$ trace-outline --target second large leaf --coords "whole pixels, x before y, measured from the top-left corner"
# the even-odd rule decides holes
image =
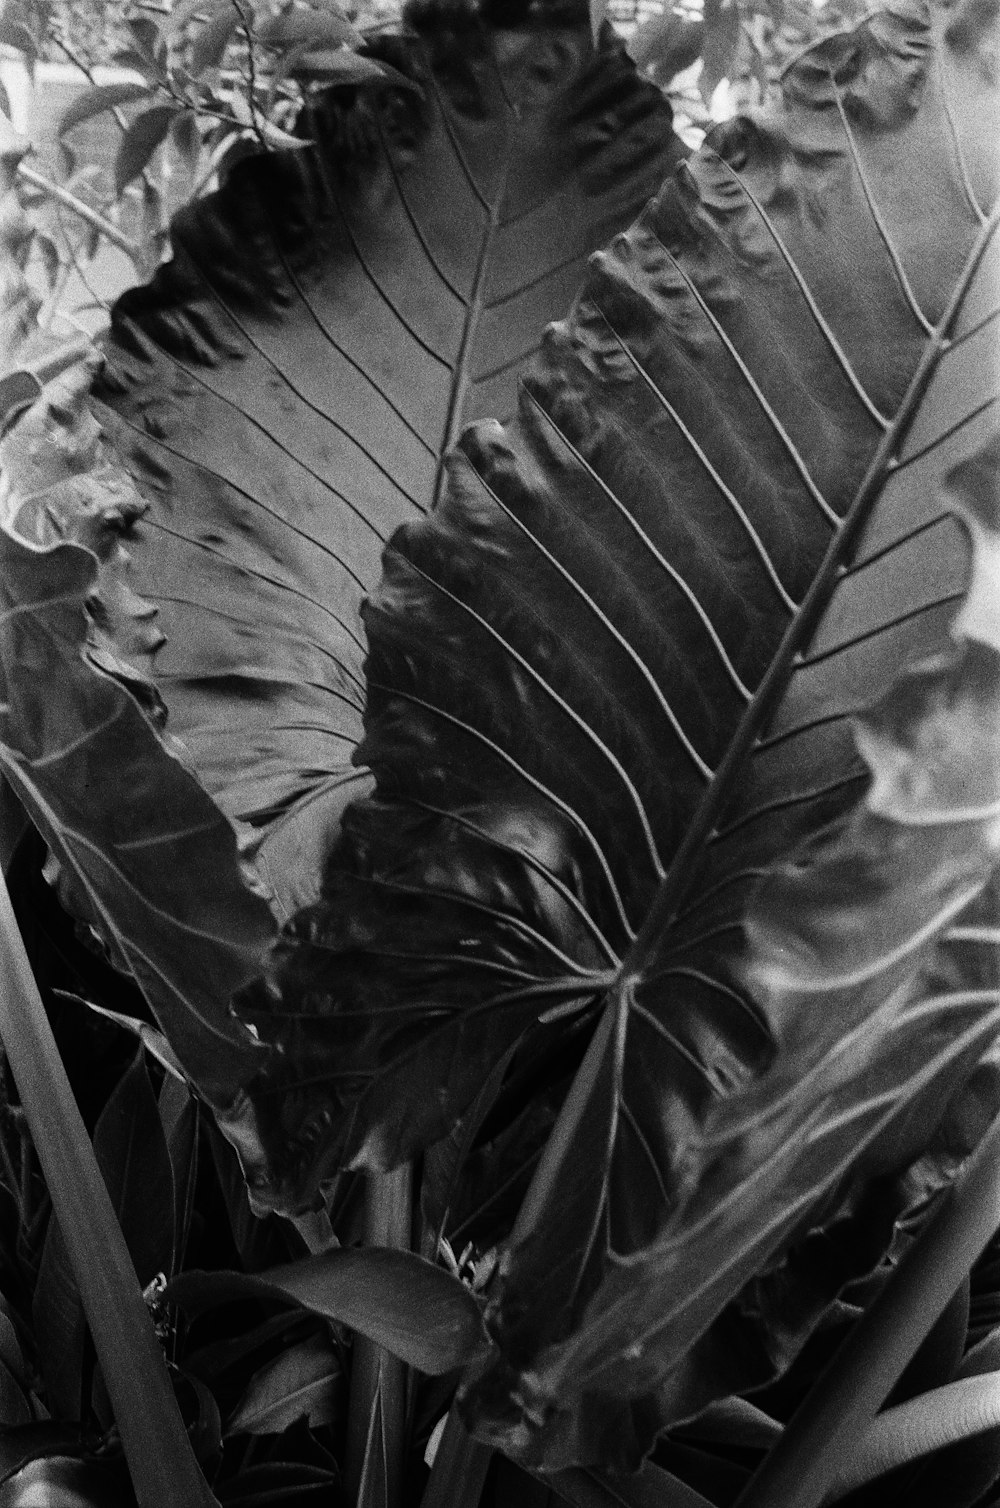
[[[515,422],[470,427],[449,463],[449,488],[432,518],[397,533],[366,619],[370,645],[365,759],[379,781],[376,796],[351,807],[320,905],[298,917],[273,986],[246,1006],[263,1038],[282,1044],[280,1066],[252,1089],[271,1144],[278,1201],[301,1199],[335,1165],[392,1166],[447,1133],[507,1052],[540,1022],[588,1009],[621,979],[679,841],[891,424],[972,248],[991,189],[984,154],[955,152],[997,103],[981,78],[978,56],[918,6],[899,5],[810,50],[787,76],[784,109],[768,121],[736,121],[680,169],[634,227],[598,257],[571,318],[555,327],[525,380]],[[692,1096],[713,1095],[749,1070],[765,1042],[751,1015],[708,997],[678,1061],[714,1065],[692,1071]]]
[[[610,31],[595,51],[588,27],[537,23],[503,31],[467,12],[424,11],[405,36],[381,40],[376,52],[397,71],[345,106],[337,92],[304,123],[313,145],[245,162],[221,193],[187,211],[174,226],[172,260],[150,287],[125,296],[115,312],[99,415],[153,505],[132,546],[137,587],[158,605],[166,640],[155,669],[174,735],[184,740],[198,774],[229,814],[262,836],[295,807],[285,840],[272,840],[268,873],[286,904],[307,890],[326,836],[361,778],[348,762],[361,732],[363,637],[357,613],[391,531],[431,508],[440,481],[440,456],[468,418],[513,408],[514,372],[577,288],[587,254],[628,223],[682,152],[663,97],[640,79]],[[395,87],[401,73],[417,87]]]

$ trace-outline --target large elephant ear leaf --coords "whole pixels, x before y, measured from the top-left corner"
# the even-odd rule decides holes
[[[633,228],[598,256],[571,319],[554,327],[522,384],[518,417],[509,426],[473,425],[449,460],[448,487],[432,517],[398,532],[386,554],[384,581],[367,610],[369,704],[361,757],[376,773],[377,794],[351,808],[322,902],[295,920],[277,977],[244,1007],[260,1032],[283,1046],[282,1068],[253,1091],[270,1132],[277,1200],[297,1200],[338,1161],[376,1168],[406,1157],[446,1133],[501,1058],[536,1022],[596,1005],[619,975],[690,819],[895,417],[979,233],[992,155],[956,149],[995,105],[975,48],[938,40],[920,7],[879,14],[809,53],[787,79],[785,111],[769,122],[736,121],[680,169]],[[707,1084],[699,1073],[685,1092],[708,1097],[766,1057],[769,1035],[752,1011],[725,1015],[706,997],[706,1048],[721,1055]]]
[[[901,1099],[899,1122],[861,1114],[866,1082],[848,1071],[850,1027],[828,1012],[825,1043],[845,1074],[842,1105],[813,1161],[801,1149],[802,1121],[771,1106],[775,1142],[761,1132],[761,1156],[781,1146],[802,1177],[756,1200],[753,1125],[786,1073],[797,1082],[795,1011],[749,982],[743,917],[756,879],[860,800],[872,773],[851,737],[851,717],[910,663],[946,646],[970,555],[937,485],[984,445],[995,391],[995,157],[982,132],[999,103],[969,11],[945,34],[921,7],[898,6],[811,50],[787,77],[784,110],[770,121],[733,123],[684,166],[633,229],[599,257],[571,319],[553,329],[525,381],[515,422],[470,429],[449,464],[449,485],[433,517],[396,534],[369,610],[369,707],[362,755],[376,775],[376,794],[350,809],[321,902],[295,920],[275,976],[240,1007],[285,1054],[251,1089],[273,1158],[275,1201],[295,1204],[332,1165],[390,1166],[448,1131],[510,1047],[544,1024],[604,1008],[602,1025],[513,1236],[492,1321],[504,1355],[466,1397],[475,1429],[533,1464],[635,1459],[665,1422],[782,1367],[845,1277],[879,1259],[851,1226],[775,1278],[796,1298],[772,1336],[777,1301],[751,1302],[740,1345],[694,1348],[729,1302],[817,1218],[865,1203],[875,1175],[889,1178],[913,1162],[988,1043],[993,1005],[977,997],[953,1012],[931,1003],[935,1044],[921,1074],[913,988],[948,914],[932,884],[926,936],[899,891],[900,971],[874,971],[870,1057],[881,1065],[894,1008],[908,1023],[893,1083]],[[700,1190],[723,1199],[739,1254],[721,1270],[722,1238],[672,1285],[656,1265],[664,1248],[691,1252],[705,1217]],[[730,1157],[715,1139],[746,1104],[755,1115]],[[641,1324],[667,1307],[664,1281],[677,1302],[676,1328],[647,1339]],[[630,1275],[638,1281],[635,1323],[622,1318]],[[607,1342],[612,1306],[624,1341]]]
[[[128,294],[116,307],[97,412],[152,507],[135,529],[132,551],[137,588],[158,606],[166,642],[156,659],[156,679],[171,721],[207,787],[236,821],[284,912],[317,893],[320,867],[345,805],[369,785],[351,759],[362,732],[364,634],[357,614],[363,594],[378,579],[381,550],[395,526],[426,514],[440,487],[440,457],[469,419],[513,409],[516,371],[579,287],[587,256],[631,220],[685,150],[672,131],[669,104],[636,71],[608,28],[595,50],[588,26],[536,22],[504,30],[467,9],[433,6],[414,11],[406,36],[382,38],[376,49],[392,74],[359,89],[351,109],[337,90],[301,124],[313,145],[242,162],[221,192],[188,208],[172,227],[173,258],[148,288]]]
[[[94,925],[120,962],[133,971],[191,1080],[224,1116],[230,1110],[249,1163],[259,1154],[250,1120],[242,1114],[239,1089],[265,1052],[227,1008],[233,993],[258,974],[276,928],[269,906],[243,878],[234,829],[161,733],[162,706],[149,672],[160,639],[154,608],[137,594],[129,576],[128,537],[145,504],[106,444],[87,402],[99,356],[87,340],[66,343],[37,327],[38,304],[21,272],[20,252],[29,232],[14,191],[16,167],[27,146],[7,134],[0,143],[4,192],[0,267],[3,312],[0,362],[2,517],[0,536],[0,759],[2,770],[56,855],[75,911]]]
[[[412,32],[379,44],[391,68],[358,90],[354,108],[323,105],[308,124],[314,145],[246,162],[221,192],[189,208],[174,227],[173,259],[151,286],[120,301],[88,410],[97,352],[39,334],[14,245],[15,195],[8,194],[0,395],[9,431],[3,441],[3,766],[60,862],[62,895],[136,975],[190,1078],[218,1107],[227,1105],[266,1053],[227,1011],[232,993],[258,973],[275,930],[259,888],[279,915],[313,893],[344,802],[368,781],[349,761],[361,728],[363,636],[357,606],[376,575],[384,535],[433,503],[439,452],[466,417],[500,405],[514,366],[577,285],[587,253],[632,217],[681,151],[665,101],[635,71],[610,33],[595,50],[586,24],[506,30],[432,7]],[[224,1123],[249,1162],[256,1160],[256,1136],[237,1108]],[[256,864],[249,886],[240,859]]]

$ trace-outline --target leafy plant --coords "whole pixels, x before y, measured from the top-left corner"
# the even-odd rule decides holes
[[[899,1290],[908,1322],[860,1397],[873,1413],[949,1295],[928,1292],[919,1253],[943,1241],[949,1283],[973,1264],[987,1231],[930,1216],[996,1115],[997,538],[995,405],[996,165],[981,128],[998,114],[982,11],[897,7],[811,46],[786,74],[782,112],[720,130],[593,265],[570,318],[551,329],[522,380],[516,418],[457,429],[496,402],[473,380],[498,353],[487,322],[505,224],[519,227],[514,294],[575,276],[591,234],[625,211],[619,163],[661,174],[663,104],[629,77],[612,39],[531,17],[512,30],[462,12],[372,53],[412,83],[309,118],[318,146],[243,164],[220,195],[177,223],[174,263],[120,304],[93,400],[87,353],[38,338],[15,278],[6,373],[3,758],[10,779],[59,862],[61,893],[137,978],[166,1038],[127,1010],[170,1074],[178,1062],[241,1155],[256,1206],[295,1218],[257,1228],[235,1187],[226,1257],[201,1273],[177,1233],[203,1205],[177,1140],[210,1156],[231,1192],[236,1164],[211,1124],[181,1134],[182,1104],[137,1061],[126,1070],[93,1133],[128,1234],[121,1159],[134,1142],[170,1198],[133,1245],[171,1258],[174,1283],[151,1292],[202,1464],[222,1502],[330,1489],[342,1465],[353,1504],[416,1499],[433,1456],[425,1506],[550,1496],[576,1504],[752,1502],[750,1475],[838,1336],[865,1337]],[[965,1345],[968,1300],[961,1294],[944,1359],[915,1360],[897,1398],[950,1381]],[[800,1492],[788,1467],[769,1508],[818,1503],[837,1466],[823,1451]],[[532,299],[503,320],[513,359],[536,343]],[[466,239],[434,207],[462,192],[479,235]],[[252,1442],[271,1421],[298,1456],[257,1459]],[[330,146],[352,131],[359,153],[342,171]],[[367,664],[352,621],[366,591]],[[379,535],[394,532],[373,590]]]
[[[109,276],[108,247],[125,254],[139,280],[150,277],[168,249],[168,217],[178,206],[205,193],[247,151],[304,147],[305,139],[293,131],[304,103],[315,90],[379,86],[386,81],[386,68],[360,52],[365,40],[338,5],[316,7],[293,0],[212,0],[128,9],[119,19],[113,59],[119,78],[99,80],[88,45],[81,48],[80,27],[51,7],[17,0],[5,6],[0,25],[5,43],[18,49],[32,73],[47,53],[77,69],[82,88],[57,121],[59,151],[54,164],[20,163],[21,191],[33,212],[33,262],[48,295],[45,320],[72,318],[81,312],[67,296],[77,283],[76,303],[88,290],[95,305]],[[99,150],[101,127],[118,136],[108,166]]]

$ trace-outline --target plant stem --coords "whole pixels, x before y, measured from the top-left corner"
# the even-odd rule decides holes
[[[257,111],[256,94],[257,84],[253,34],[247,14],[240,0],[230,0],[238,15],[241,29],[247,46],[248,71],[247,80],[247,101],[252,123],[252,128],[260,146],[266,150],[267,143],[262,131]]]
[[[72,193],[22,162],[17,165],[17,175],[71,211],[102,234],[110,243],[123,250],[134,262],[140,249],[119,228]]]
[[[0,877],[0,1019],[3,1041],[56,1215],[64,1236],[141,1508],[218,1508],[195,1459],[136,1275],[51,1030],[12,909],[5,881]]]
[[[449,1413],[421,1503],[421,1508],[477,1508],[493,1453],[492,1448],[470,1437],[453,1408]]]
[[[735,1508],[817,1508],[905,1367],[953,1295],[965,1275],[1000,1224],[1000,1116],[983,1139],[966,1171],[944,1196],[939,1209],[900,1264],[898,1270],[862,1318],[737,1501]]]
[[[399,1508],[404,1486],[406,1446],[405,1427],[406,1365],[364,1336],[354,1334],[345,1462],[346,1500],[355,1508]],[[370,1175],[365,1186],[364,1245],[410,1249],[412,1212],[412,1170],[408,1164],[385,1174]]]

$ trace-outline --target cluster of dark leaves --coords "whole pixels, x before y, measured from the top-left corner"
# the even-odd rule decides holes
[[[7,870],[18,923],[64,1060],[159,1335],[194,1452],[222,1508],[282,1508],[286,1504],[336,1505],[341,1497],[351,1343],[349,1332],[294,1303],[248,1290],[245,1278],[304,1257],[307,1248],[292,1223],[252,1214],[235,1153],[186,1087],[119,1026],[84,1002],[138,1021],[152,1019],[138,989],[105,961],[87,931],[64,912],[45,876],[46,850],[34,829],[25,829]],[[92,1508],[134,1508],[135,1501],[63,1234],[55,1220],[16,1088],[3,1061],[0,1099],[0,1273],[0,1501],[8,1508],[53,1491]],[[509,1223],[537,1155],[548,1097],[570,1070],[561,1060],[553,1079],[515,1125],[497,1137],[486,1122],[461,1174],[450,1178],[445,1148],[429,1161],[423,1181],[424,1208],[416,1241],[429,1251],[442,1234],[468,1273]],[[405,1502],[415,1508],[427,1483],[426,1443],[449,1406],[455,1376],[423,1377],[410,1378],[410,1441]],[[483,1508],[524,1503],[553,1508],[567,1500],[499,1458],[484,1487]],[[337,1236],[345,1246],[358,1245],[363,1232],[359,1179],[343,1178],[329,1200]],[[516,1091],[529,1098],[552,1065],[543,1060]],[[164,1284],[186,1273],[182,1305],[160,1296]]]
[[[127,1031],[80,1005],[81,998],[139,1019],[147,1013],[140,994],[88,947],[42,877],[42,846],[32,831],[23,839],[10,868],[10,885],[19,921],[82,1112],[156,1324],[196,1455],[223,1505],[337,1500],[347,1342],[303,1310],[241,1298],[190,1320],[157,1296],[166,1281],[187,1266],[249,1274],[303,1254],[302,1242],[284,1221],[253,1217],[233,1152],[180,1081],[161,1069]],[[5,1071],[2,1132],[4,1229],[17,1235],[0,1252],[0,1475],[26,1490],[36,1480],[73,1487],[94,1503],[130,1502],[128,1478],[63,1236],[53,1216],[24,1117]]]
[[[147,1014],[139,993],[95,953],[59,906],[43,877],[44,848],[30,831],[18,846],[9,874],[16,911],[65,1061],[160,1335],[192,1445],[222,1508],[280,1508],[286,1504],[336,1504],[340,1498],[350,1352],[348,1332],[291,1303],[249,1292],[244,1277],[302,1257],[304,1244],[289,1222],[252,1215],[233,1152],[185,1089],[114,1024],[79,1005],[84,997],[133,1017]],[[61,1232],[53,1217],[22,1112],[5,1070],[0,1131],[0,1218],[15,1238],[0,1247],[0,1493],[6,1508],[56,1490],[95,1508],[135,1508],[129,1480]],[[571,1075],[573,1051],[554,1050],[508,1080],[503,1096],[521,1095],[525,1108],[511,1121],[509,1103],[485,1116],[466,1147],[442,1143],[424,1158],[417,1241],[427,1253],[441,1237],[469,1283],[488,1270],[491,1245],[508,1227],[548,1127],[551,1101]],[[1000,1246],[989,1249],[914,1359],[889,1402],[896,1403],[957,1378],[995,1369],[1000,1359]],[[998,1500],[1000,1433],[993,1431],[848,1496],[844,1508],[987,1508]],[[714,1421],[685,1425],[664,1436],[633,1491],[656,1492],[660,1467],[726,1508],[747,1483],[769,1444],[758,1427]],[[788,1373],[753,1401],[779,1424],[787,1420],[892,1269],[885,1263],[871,1277],[849,1287]],[[416,1508],[427,1481],[423,1450],[450,1401],[455,1376],[419,1377],[410,1377],[411,1436],[405,1502]],[[498,1455],[487,1476],[481,1508],[559,1508],[591,1498],[567,1496]],[[357,1182],[348,1176],[329,1201],[337,1233],[346,1245],[360,1241],[360,1209]],[[162,1281],[186,1273],[182,1306],[159,1298]],[[595,1504],[634,1500],[594,1496]]]

